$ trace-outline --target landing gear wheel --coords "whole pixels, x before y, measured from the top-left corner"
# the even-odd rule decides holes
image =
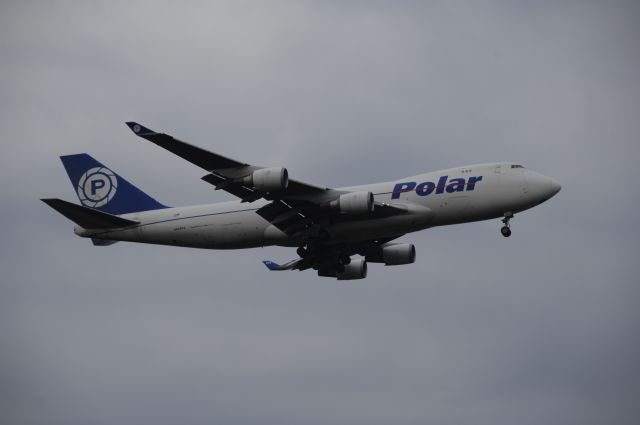
[[[508,237],[511,236],[510,221],[514,216],[515,215],[511,212],[505,212],[502,221],[505,225],[500,229],[501,233],[504,237]]]
[[[345,266],[341,264],[337,264],[335,267],[337,273],[339,274],[344,273],[345,270]]]

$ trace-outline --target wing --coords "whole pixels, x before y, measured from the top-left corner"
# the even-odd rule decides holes
[[[245,185],[243,179],[263,167],[247,164],[206,150],[174,138],[164,133],[158,133],[134,122],[126,122],[130,129],[137,135],[171,152],[209,172],[202,179],[215,186],[217,190],[222,189],[240,198],[245,202],[251,202],[261,198],[269,199],[298,197],[299,198],[322,198],[324,193],[333,191],[328,188],[314,185],[290,179],[287,188],[281,193],[276,194],[257,190],[249,185]],[[327,198],[331,198],[331,195],[327,194]]]
[[[335,268],[337,264],[343,263],[345,258],[350,257],[357,254],[368,259],[370,255],[374,255],[379,252],[381,246],[401,236],[399,235],[393,237],[361,241],[354,243],[322,243],[314,247],[308,247],[309,250],[313,249],[313,253],[309,254],[302,258],[295,259],[281,265],[270,260],[263,261],[266,267],[272,271],[296,270],[303,271],[311,268],[318,269],[331,270]]]
[[[328,210],[323,204],[316,203],[311,200],[299,199],[278,199],[258,209],[257,213],[276,227],[294,239],[319,229],[329,224],[334,224],[362,219],[362,215],[341,214],[335,211]],[[392,205],[375,201],[375,210],[367,215],[367,219],[383,218],[406,213],[409,209],[402,205]]]
[[[239,161],[214,153],[174,138],[164,133],[159,133],[134,122],[127,122],[128,127],[137,135],[165,149],[202,168],[209,173],[201,179],[215,186],[215,190],[223,190],[239,198],[244,202],[252,202],[261,198],[272,201],[257,211],[258,214],[288,235],[295,238],[315,233],[328,223],[361,219],[361,216],[341,214],[328,208],[330,202],[336,200],[339,196],[348,192],[302,182],[289,178],[287,188],[271,192],[260,190],[248,183],[246,179],[256,171],[264,168]],[[380,218],[404,213],[408,210],[402,206],[377,203],[369,218]]]

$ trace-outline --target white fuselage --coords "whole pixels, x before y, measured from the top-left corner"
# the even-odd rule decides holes
[[[533,171],[506,163],[492,163],[453,168],[414,176],[394,181],[339,189],[347,191],[372,191],[376,202],[401,206],[408,212],[389,217],[373,219],[363,215],[361,220],[334,223],[328,229],[334,239],[348,242],[397,236],[430,227],[497,218],[509,212],[514,213],[528,209],[541,203],[553,196],[561,188],[557,182]],[[235,249],[274,245],[297,246],[301,242],[291,238],[255,212],[269,201],[260,200],[252,203],[242,203],[238,201],[162,209],[122,215],[122,217],[137,221],[141,224],[124,229],[108,230],[92,230],[76,227],[76,233],[81,236],[102,239],[215,249]]]

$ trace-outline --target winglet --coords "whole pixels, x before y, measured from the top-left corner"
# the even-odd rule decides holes
[[[126,124],[136,135],[141,136],[146,136],[158,134],[152,130],[141,125],[135,122],[126,122]]]
[[[279,270],[281,270],[281,266],[278,264],[274,262],[269,260],[262,261],[268,269],[272,271]]]
[[[263,262],[268,269],[272,271],[294,270],[299,268],[300,263],[304,260],[300,258],[293,260],[281,265],[269,260],[263,261]]]

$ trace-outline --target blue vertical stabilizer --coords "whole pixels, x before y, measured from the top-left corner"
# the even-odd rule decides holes
[[[166,208],[168,207],[163,205],[87,154],[81,154],[69,155],[60,157],[68,175],[82,205],[111,214],[121,214]]]

